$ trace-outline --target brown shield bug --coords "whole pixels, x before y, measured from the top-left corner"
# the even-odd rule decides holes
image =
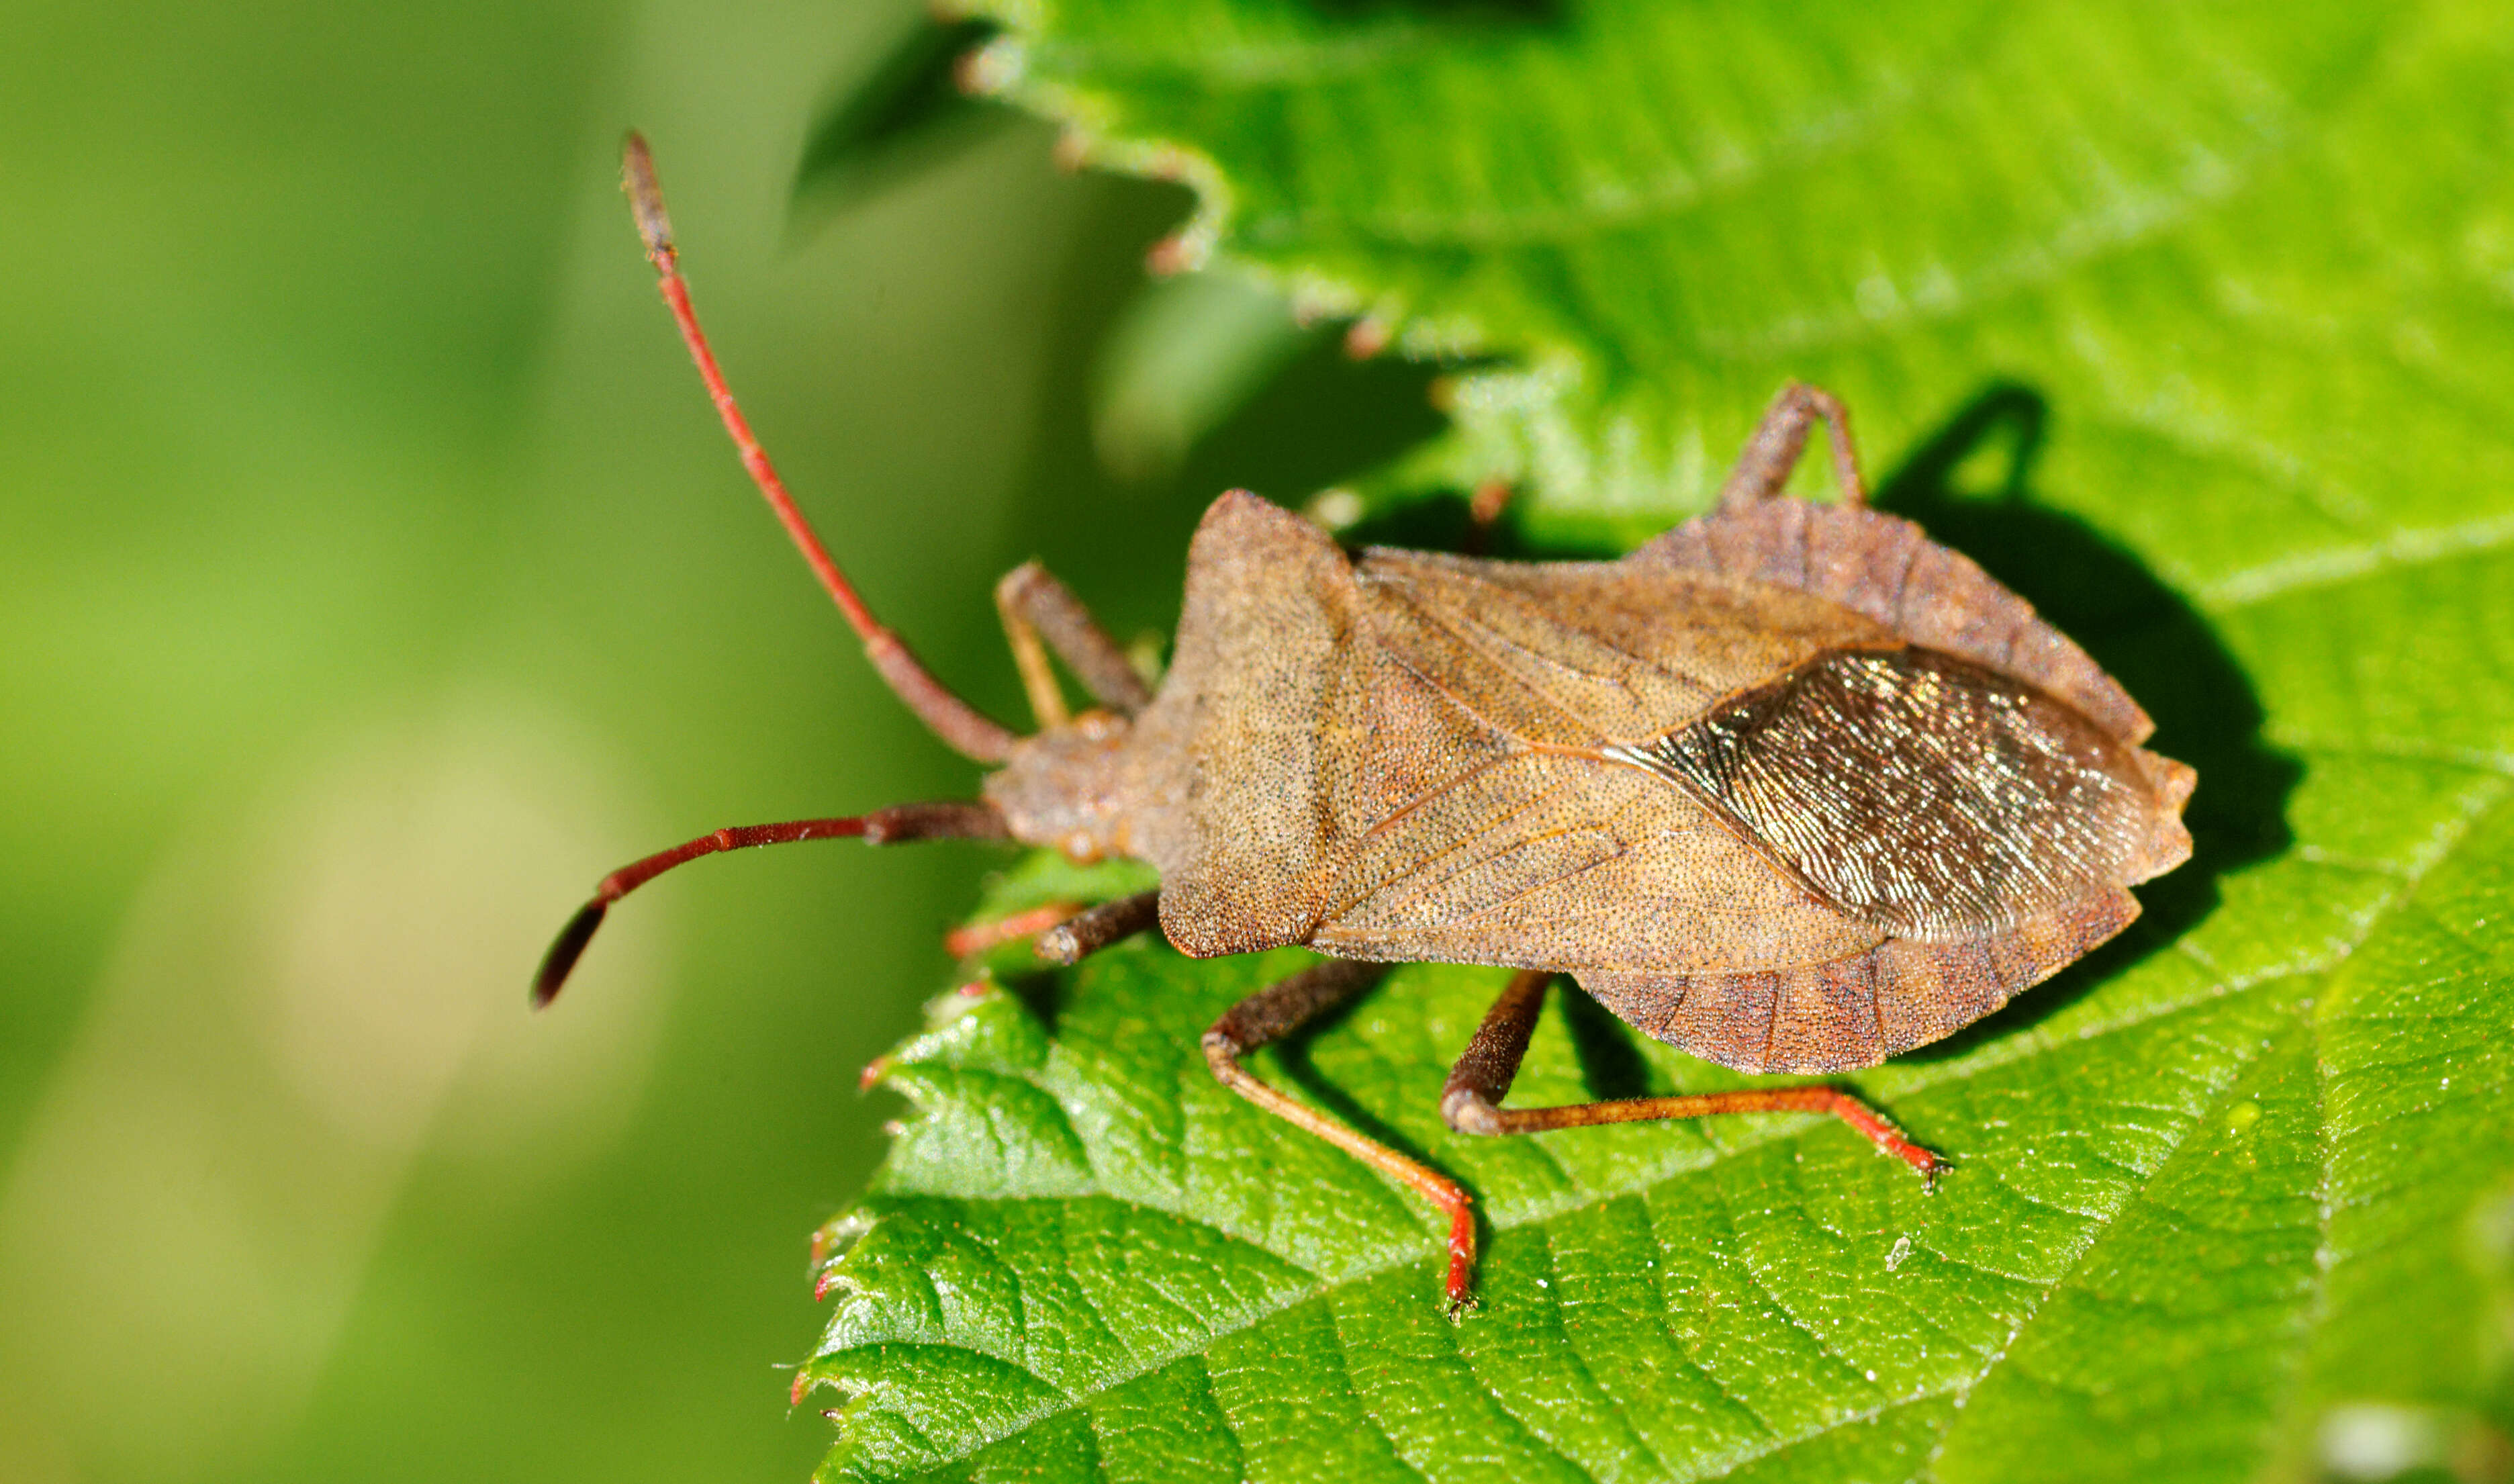
[[[1639,1031],[1744,1072],[1826,1072],[1864,1067],[1974,1022],[2120,931],[2139,910],[2127,889],[2187,860],[2191,769],[2139,748],[2152,723],[2112,678],[2014,594],[1910,524],[1868,509],[1843,408],[1813,387],[1785,387],[1751,439],[1713,510],[1613,562],[1513,563],[1380,548],[1348,554],[1313,524],[1240,491],[1216,501],[1192,541],[1173,664],[1154,690],[1069,591],[1034,563],[1008,575],[995,594],[1039,731],[1019,737],[950,693],[870,614],[793,505],[730,396],[691,309],[648,154],[632,137],[624,176],[660,284],[745,463],[893,690],[949,746],[994,769],[979,801],[910,804],[857,816],[718,830],[617,870],[558,937],[534,983],[536,1003],[551,999],[613,902],[673,865],[726,849],[829,837],[1001,839],[1156,864],[1158,890],[1086,909],[1041,936],[1040,956],[1066,963],[1155,925],[1182,951],[1201,957],[1303,944],[1332,957],[1232,1008],[1202,1040],[1212,1072],[1235,1091],[1419,1190],[1450,1216],[1450,1303],[1467,1298],[1477,1227],[1458,1184],[1253,1078],[1239,1059],[1364,992],[1392,961],[1444,961],[1519,968],[1447,1079],[1440,1111],[1455,1130],[1483,1136],[1639,1120],[1792,1109],[1830,1112],[1927,1177],[1940,1163],[1849,1094],[1821,1085],[1503,1109],[1549,981],[1563,974]],[[1816,421],[1826,425],[1841,501],[1817,506],[1780,493]],[[1071,716],[1048,662],[1052,651],[1103,706]]]

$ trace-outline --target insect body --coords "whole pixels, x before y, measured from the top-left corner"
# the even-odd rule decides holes
[[[1468,1196],[1452,1182],[1270,1088],[1241,1067],[1240,1056],[1365,991],[1391,961],[1446,961],[1521,968],[1445,1086],[1443,1116],[1476,1135],[1784,1107],[1832,1111],[1926,1175],[1938,1162],[1844,1092],[1807,1086],[1525,1109],[1501,1108],[1550,980],[1562,973],[1642,1032],[1742,1071],[1830,1072],[1868,1065],[1967,1025],[2123,929],[2138,911],[2127,889],[2186,860],[2190,769],[2141,749],[2150,722],[2101,667],[1967,559],[1867,507],[1839,404],[1811,387],[1787,387],[1753,437],[1716,510],[1613,562],[1519,564],[1374,548],[1350,556],[1312,524],[1242,492],[1216,501],[1193,540],[1174,662],[1156,695],[1064,587],[1034,564],[1009,576],[996,594],[1041,730],[1020,739],[950,695],[869,615],[799,519],[736,412],[691,317],[643,147],[631,140],[628,180],[667,294],[753,471],[903,699],[964,754],[994,765],[981,803],[933,804],[709,835],[615,873],[552,949],[536,993],[551,995],[611,902],[671,864],[727,848],[831,835],[992,837],[1155,863],[1158,890],[1093,908],[1041,938],[1040,952],[1063,962],[1156,924],[1182,951],[1201,957],[1301,943],[1334,957],[1236,1006],[1205,1036],[1206,1058],[1225,1084],[1420,1189],[1451,1216],[1449,1299],[1466,1299],[1476,1235]],[[1815,421],[1827,423],[1843,501],[1816,506],[1779,494]],[[1052,649],[1104,706],[1071,718],[1045,657]]]

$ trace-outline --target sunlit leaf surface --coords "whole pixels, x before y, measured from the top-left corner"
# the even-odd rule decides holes
[[[2086,643],[2159,717],[2158,747],[2200,768],[2195,862],[2146,889],[2140,927],[1987,1023],[1852,1081],[1960,1167],[1933,1195],[1837,1124],[1778,1117],[1475,1142],[1447,1134],[1434,1109],[1440,1078],[1502,980],[1490,970],[1408,968],[1340,1023],[1258,1065],[1467,1181],[1490,1219],[1480,1311],[1443,1320],[1431,1212],[1341,1154],[1242,1105],[1205,1074],[1196,1037],[1231,1002],[1299,964],[1299,953],[1196,964],[1138,942],[1063,978],[1011,975],[896,1056],[888,1079],[915,1107],[841,1255],[805,1394],[841,1419],[827,1478],[2233,1479],[2503,1467],[2514,1218],[2514,30],[2502,6],[1440,5],[1102,0],[999,7],[1007,30],[975,71],[1009,98],[1066,122],[1101,162],[1185,177],[1204,193],[1187,247],[1393,328],[1400,346],[1487,356],[1453,384],[1454,430],[1371,487],[1383,513],[1420,488],[1512,478],[1535,539],[1635,539],[1702,504],[1760,405],[1792,375],[1845,394],[1893,507],[1977,557]],[[1734,1081],[1558,999],[1514,1097],[1533,1103]],[[998,906],[1076,889],[1025,877]]]

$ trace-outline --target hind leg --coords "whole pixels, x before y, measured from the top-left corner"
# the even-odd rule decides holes
[[[1705,1094],[1631,1099],[1526,1109],[1505,1109],[1499,1106],[1522,1062],[1552,973],[1525,970],[1511,981],[1453,1067],[1442,1092],[1441,1110],[1444,1120],[1458,1132],[1474,1135],[1522,1134],[1612,1123],[1775,1111],[1816,1111],[1836,1115],[1886,1153],[1904,1161],[1929,1181],[1945,1161],[1909,1140],[1852,1094],[1825,1086],[1746,1089]]]
[[[1766,410],[1721,492],[1718,508],[1725,509],[1777,497],[1802,457],[1812,422],[1823,421],[1843,504],[1865,505],[1866,495],[1845,407],[1831,393],[1804,383],[1789,382]]]

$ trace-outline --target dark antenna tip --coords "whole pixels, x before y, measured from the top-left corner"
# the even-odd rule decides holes
[[[659,267],[673,255],[672,233],[650,151],[642,136],[632,130],[626,138],[623,148],[623,187],[629,198],[634,219],[649,255],[657,260]]]
[[[534,1010],[545,1009],[556,996],[607,913],[609,902],[598,898],[588,902],[574,915],[552,943],[534,979],[531,1000]]]

